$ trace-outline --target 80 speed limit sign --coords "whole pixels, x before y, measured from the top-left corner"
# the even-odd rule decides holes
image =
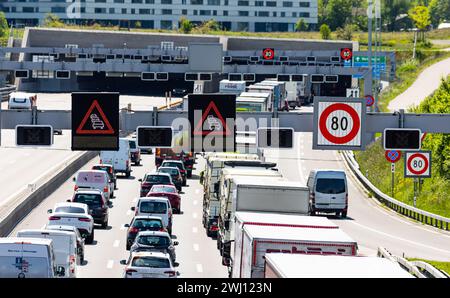
[[[364,150],[365,142],[364,143],[365,131],[365,118],[366,104],[365,99],[357,98],[340,99],[329,97],[314,97],[314,122],[313,149],[344,150]]]
[[[419,151],[415,152],[405,152],[405,167],[404,174],[405,172],[404,178],[412,178],[419,177],[424,178],[431,177],[431,151]]]

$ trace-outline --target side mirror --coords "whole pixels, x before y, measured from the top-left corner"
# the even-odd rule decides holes
[[[46,213],[51,214],[53,212],[52,209],[50,209],[46,211],[48,212]]]
[[[76,182],[76,178],[74,176],[72,180],[74,181],[72,182]]]
[[[178,241],[174,241],[173,245],[175,246],[179,245],[179,242]]]
[[[120,260],[120,264],[122,265],[126,265],[126,260]]]
[[[60,277],[65,276],[65,268],[62,266],[58,266],[56,271],[56,275]]]
[[[136,207],[131,207],[131,209],[130,207],[131,211],[135,211],[136,209]]]
[[[124,224],[124,228],[125,227],[129,228],[131,226],[128,224]]]
[[[175,267],[179,267],[179,263],[178,262],[174,262],[173,266]]]
[[[180,276],[180,272],[176,271],[178,272],[176,272],[177,276]]]
[[[139,183],[140,182],[144,181],[142,179],[138,179]]]
[[[71,202],[71,200],[69,199],[67,200],[65,201],[67,202]]]

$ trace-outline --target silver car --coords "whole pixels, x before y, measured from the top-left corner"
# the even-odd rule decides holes
[[[173,263],[176,259],[175,248],[178,244],[178,241],[172,241],[171,237],[167,232],[153,231],[143,231],[138,233],[135,240],[134,244],[131,246],[130,253],[133,252],[148,251],[168,253],[170,256]]]

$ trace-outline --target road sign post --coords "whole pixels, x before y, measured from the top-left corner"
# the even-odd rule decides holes
[[[395,163],[392,163],[391,166],[391,197],[394,198],[395,182]]]
[[[313,134],[313,149],[328,150],[364,150],[365,146],[365,122],[366,110],[365,99],[359,98],[344,98],[322,97],[315,97],[314,108],[314,115],[313,119],[314,123]]]

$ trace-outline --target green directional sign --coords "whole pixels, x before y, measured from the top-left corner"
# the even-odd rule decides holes
[[[368,56],[354,56],[353,58],[355,63],[367,63],[368,65],[368,60],[369,60]],[[372,60],[372,62],[374,65],[376,60],[378,63],[382,63],[385,64],[386,62],[386,56],[380,56],[374,57],[373,55]]]

